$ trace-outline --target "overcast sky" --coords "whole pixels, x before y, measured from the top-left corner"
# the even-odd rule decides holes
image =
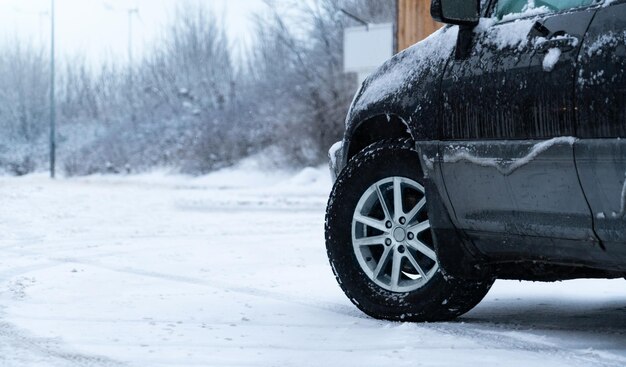
[[[185,2],[206,4],[214,8],[218,15],[224,15],[228,33],[235,45],[249,42],[250,32],[250,14],[263,8],[262,0],[56,0],[57,43],[60,55],[77,54],[85,54],[93,64],[107,58],[114,58],[125,62],[127,58],[128,24],[127,8],[138,8],[140,17],[133,20],[134,53],[139,56],[158,37],[177,6]],[[21,40],[29,39],[33,41],[48,44],[50,24],[49,16],[50,0],[0,0],[0,38],[17,37]]]

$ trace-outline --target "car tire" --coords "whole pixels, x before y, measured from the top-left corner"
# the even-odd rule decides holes
[[[409,140],[385,140],[372,145],[351,159],[336,181],[327,206],[325,232],[327,252],[332,269],[340,286],[349,299],[363,312],[374,318],[398,321],[426,322],[451,320],[469,311],[483,299],[493,283],[493,279],[478,281],[446,277],[437,264],[433,237],[430,228],[413,235],[412,231],[429,226],[423,175],[420,168],[420,159],[413,142]],[[415,215],[415,218],[401,217],[406,213]],[[395,210],[397,202],[401,210]],[[395,192],[400,193],[398,201]]]

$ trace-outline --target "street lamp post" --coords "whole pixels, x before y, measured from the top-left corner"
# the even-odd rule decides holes
[[[127,46],[128,58],[128,73],[129,89],[128,87],[129,95],[129,101],[131,108],[131,121],[134,123],[136,119],[134,106],[135,104],[134,89],[135,77],[134,73],[133,46],[133,17],[137,17],[141,21],[138,6],[127,8],[117,8],[113,6],[107,1],[103,1],[102,4],[106,10],[119,13],[126,12],[128,19],[128,42]]]
[[[56,111],[55,88],[55,0],[51,0],[51,35],[50,74],[50,128],[50,175],[53,180],[55,178],[56,162]]]
[[[139,8],[127,8],[128,20],[128,58],[129,66],[128,64],[130,86],[129,91],[129,95],[131,110],[131,122],[135,123],[136,118],[135,111],[134,85],[135,81],[133,59],[133,16],[135,15],[139,16]]]
[[[128,19],[128,56],[129,64],[132,68],[133,60],[133,16],[135,15],[139,16],[139,9],[137,8],[129,8],[131,9],[127,9]]]
[[[130,65],[132,68],[133,61],[133,17],[136,16],[140,20],[141,20],[138,7],[120,8],[115,7],[107,1],[103,1],[102,4],[105,9],[109,11],[119,13],[124,12],[127,14],[128,20],[127,30],[128,32],[127,47],[129,67]]]

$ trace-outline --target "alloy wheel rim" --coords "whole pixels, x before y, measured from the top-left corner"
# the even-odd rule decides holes
[[[425,187],[412,180],[404,177],[391,177],[379,181],[369,187],[361,197],[354,211],[352,222],[352,241],[354,252],[363,271],[375,284],[391,292],[409,292],[422,287],[434,276],[438,269],[438,264],[432,238],[426,205]]]

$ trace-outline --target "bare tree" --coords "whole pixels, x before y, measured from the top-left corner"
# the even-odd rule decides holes
[[[43,150],[37,151],[37,142],[41,140],[47,130],[47,126],[43,123],[48,115],[47,109],[48,77],[47,59],[43,50],[35,48],[32,43],[11,39],[3,42],[1,46],[3,51],[0,55],[0,80],[4,86],[0,90],[0,131],[1,135],[0,146],[0,162],[6,171],[16,174],[27,174],[36,168],[35,162],[40,160],[38,156]]]
[[[343,72],[343,29],[354,24],[353,20],[346,18],[340,10],[346,9],[374,22],[391,20],[393,16],[393,1],[319,0],[313,2],[265,0],[269,11],[257,17],[256,22],[258,39],[249,69],[254,78],[255,95],[251,96],[259,114],[258,118],[272,134],[267,140],[282,147],[296,164],[318,164],[326,159],[326,151],[331,144],[340,139],[346,113],[353,95],[358,87],[355,75],[348,75]]]
[[[319,0],[306,2],[291,0],[267,1],[267,10],[256,17],[256,42],[243,58],[243,66],[233,60],[230,43],[218,18],[202,4],[179,7],[162,38],[142,61],[130,68],[112,61],[106,62],[97,70],[92,70],[83,57],[67,58],[60,68],[58,95],[59,157],[69,175],[103,172],[115,173],[140,171],[163,165],[191,173],[203,173],[235,163],[244,157],[271,147],[278,150],[277,161],[298,166],[324,162],[327,148],[341,137],[345,115],[357,86],[355,76],[342,73],[343,29],[355,23],[340,12],[343,7],[373,22],[390,20],[393,14],[393,2],[376,0]],[[0,44],[0,83],[0,170],[22,175],[46,164],[48,106],[48,57],[45,49],[15,40]]]

